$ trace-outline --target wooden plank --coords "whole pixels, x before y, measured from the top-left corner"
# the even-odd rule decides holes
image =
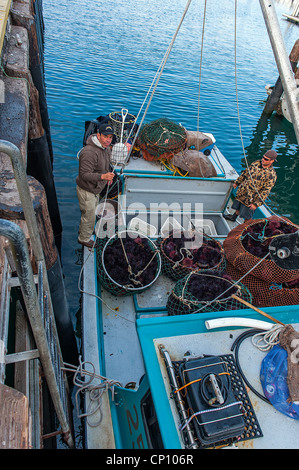
[[[27,397],[18,391],[3,384],[0,384],[0,449],[29,449],[31,445],[30,419],[30,411]]]

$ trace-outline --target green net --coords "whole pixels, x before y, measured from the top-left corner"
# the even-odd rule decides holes
[[[185,129],[179,124],[166,118],[161,118],[144,125],[140,131],[138,139],[138,144],[142,150],[149,154],[149,157],[143,156],[147,159],[154,158],[159,158],[166,154],[174,154],[180,152],[185,146],[187,139],[187,134]]]
[[[244,304],[233,298],[232,294],[236,295],[247,302],[251,303],[252,297],[248,289],[241,283],[235,283],[228,274],[210,271],[198,272],[192,273],[177,282],[168,298],[167,306],[168,316],[181,315],[197,313],[223,311],[247,308]]]
[[[225,253],[221,243],[205,234],[202,234],[200,246],[193,249],[187,247],[194,242],[196,242],[196,235],[192,232],[185,231],[179,232],[174,231],[162,240],[158,241],[160,248],[162,263],[162,273],[174,280],[178,280],[195,271],[203,271],[212,269],[218,272],[223,272],[226,267],[226,262]]]
[[[141,292],[148,288],[155,282],[159,275],[161,270],[161,259],[159,251],[154,242],[147,237],[139,233],[131,231],[123,231],[116,234],[109,239],[100,239],[97,248],[97,274],[102,286],[109,292],[118,296],[126,296]]]

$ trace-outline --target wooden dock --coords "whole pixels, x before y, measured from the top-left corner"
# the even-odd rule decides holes
[[[61,232],[59,214],[51,164],[51,148],[46,130],[48,123],[46,106],[40,105],[39,95],[45,92],[41,66],[42,48],[42,0],[0,0],[0,177],[1,181],[0,196],[0,415],[0,449],[56,448],[56,434],[62,434],[67,445],[73,448],[72,421],[69,391],[66,374],[62,372],[61,331],[58,339],[56,325],[67,325],[71,334],[64,346],[64,351],[77,351],[74,334],[66,303],[62,272],[57,243]],[[19,259],[15,254],[16,239],[10,234],[15,229],[14,235],[22,233],[23,261],[19,264]],[[24,287],[29,278],[31,282],[30,294]],[[61,429],[57,430],[56,413]],[[36,289],[41,297],[36,299]],[[33,174],[32,167],[39,168]],[[13,155],[17,150],[19,156]]]

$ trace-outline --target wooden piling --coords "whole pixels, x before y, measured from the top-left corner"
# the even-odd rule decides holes
[[[28,53],[26,56],[29,66],[28,72],[26,72],[28,82],[30,89],[30,114],[28,140],[27,169],[27,173],[37,179],[44,187],[47,195],[48,205],[56,245],[60,254],[61,249],[62,227],[55,186],[53,172],[53,154],[49,120],[46,97],[44,77],[43,54],[43,26],[41,10],[41,0],[14,0],[11,15],[13,25],[27,31],[28,37]]]
[[[76,364],[78,360],[77,344],[67,302],[57,240],[61,236],[62,230],[53,174],[52,148],[51,143],[43,77],[43,37],[42,0],[5,0],[0,0],[0,55],[1,59],[0,78],[0,140],[7,141],[15,145],[20,151],[28,174],[27,179],[35,214],[47,271],[47,277],[62,355],[65,361]],[[24,325],[8,323],[9,316],[10,288],[19,285],[18,277],[11,278],[11,271],[15,272],[14,260],[11,255],[9,245],[2,235],[0,241],[0,306],[5,308],[6,315],[0,315],[0,384],[5,381],[5,357],[9,333],[18,328],[18,341],[15,346],[16,350],[23,349],[22,336],[26,334]],[[24,433],[33,430],[35,443],[38,442],[41,431],[39,424],[28,418],[29,425],[26,420],[26,404],[22,394],[17,395],[17,390],[12,389],[4,394],[0,389],[0,440],[3,444],[3,448],[28,448],[29,438],[24,435],[17,435],[15,416],[15,410],[22,421]],[[0,153],[0,218],[12,221],[21,227],[25,235],[29,250],[29,259],[35,275],[38,271],[37,264],[34,258],[34,252],[17,187],[11,159],[6,153]],[[38,375],[33,378],[32,373],[28,374],[24,363],[19,363],[16,367],[17,374],[13,385],[26,395],[29,376],[31,385],[39,385]],[[7,3],[5,27],[1,21],[1,1]],[[40,402],[33,399],[38,420],[41,415]],[[43,401],[48,401],[43,394]]]
[[[51,268],[55,264],[58,255],[54,240],[53,232],[51,227],[51,223],[48,210],[46,198],[44,189],[40,183],[32,177],[28,177],[28,182],[39,229],[47,270]],[[24,215],[19,194],[14,176],[10,172],[2,175],[1,183],[0,218],[3,219],[9,220],[21,226],[28,241],[28,245],[34,274],[37,274],[37,267],[34,258],[31,243],[29,238],[28,229],[25,223]]]
[[[283,93],[283,89],[280,76],[277,80],[275,85],[271,93],[268,98],[264,108],[263,112],[267,114],[271,114],[275,110],[279,109],[279,105],[281,97]],[[295,43],[289,56],[291,66],[296,78],[296,74],[299,74],[297,65],[299,60],[299,39]]]

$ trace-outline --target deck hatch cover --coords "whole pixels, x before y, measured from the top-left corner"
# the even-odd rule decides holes
[[[203,413],[198,415],[190,421],[190,425],[192,426],[195,438],[199,443],[199,447],[208,447],[229,445],[233,443],[252,439],[262,437],[263,434],[243,381],[237,370],[235,360],[233,355],[223,355],[221,356],[207,356],[191,359],[187,361],[176,361],[172,362],[177,378],[178,385],[182,388],[185,384],[202,378],[213,371],[217,374],[227,371],[229,374],[229,384],[228,391],[229,395],[227,403],[242,402],[240,406],[234,405],[224,409],[220,414],[220,420],[213,423],[212,414],[207,418],[208,413],[202,420]],[[185,406],[190,416],[197,411],[202,411],[209,408],[201,399],[198,395],[199,386],[199,382],[195,382],[184,389],[180,391],[185,400]],[[242,418],[236,411],[237,409],[241,410]],[[184,423],[182,423],[182,427],[184,430]],[[229,421],[229,427],[226,425]],[[216,366],[211,365],[216,363]],[[221,425],[227,421],[223,426]]]

